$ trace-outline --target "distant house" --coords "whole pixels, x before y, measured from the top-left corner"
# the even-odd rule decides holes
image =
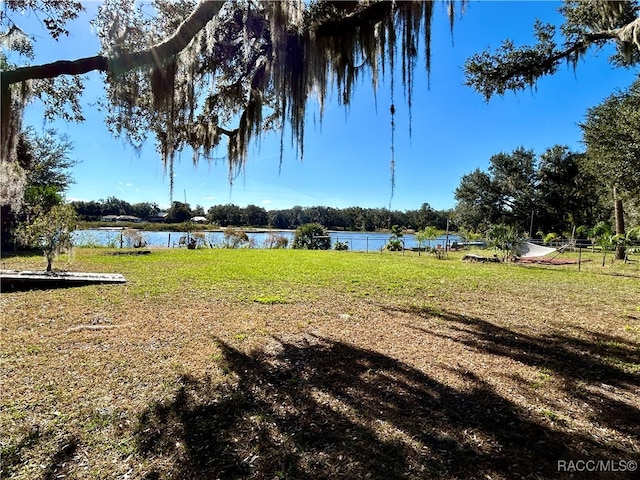
[[[168,217],[168,213],[166,212],[159,212],[158,214],[152,215],[148,217],[148,221],[153,222],[165,222],[167,217]]]
[[[138,217],[129,215],[119,215],[117,221],[120,222],[127,222],[138,223],[142,222],[142,219]]]
[[[122,222],[139,223],[143,220],[139,217],[128,215],[106,215],[101,217],[101,222]]]
[[[191,221],[195,223],[208,223],[208,219],[206,217],[200,216],[196,216],[191,218]]]

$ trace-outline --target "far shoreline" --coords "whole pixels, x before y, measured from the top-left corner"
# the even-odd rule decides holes
[[[239,226],[230,225],[225,227],[217,226],[211,224],[191,223],[188,228],[184,223],[138,222],[121,222],[79,221],[76,230],[94,230],[119,231],[128,229],[152,232],[172,232],[195,231],[207,233],[223,232],[228,228],[236,229],[244,231],[248,233],[259,233],[284,232],[293,233],[297,229],[288,229],[267,227]],[[372,231],[360,230],[351,230],[332,228],[326,228],[330,232],[388,233],[391,229],[380,229]],[[402,233],[411,234],[415,233],[414,229],[405,229]]]

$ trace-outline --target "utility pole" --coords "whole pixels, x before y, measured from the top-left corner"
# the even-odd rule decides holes
[[[531,217],[530,228],[529,235],[529,239],[530,239],[534,238],[532,236],[533,225],[534,217],[534,209],[532,209]]]

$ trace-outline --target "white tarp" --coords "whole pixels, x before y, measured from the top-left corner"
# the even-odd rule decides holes
[[[516,247],[516,252],[517,250],[519,256],[523,258],[537,257],[541,257],[556,251],[558,250],[555,248],[547,247],[538,245],[528,242],[523,242]]]

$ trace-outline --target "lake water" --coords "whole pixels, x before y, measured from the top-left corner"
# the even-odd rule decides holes
[[[98,246],[131,247],[134,240],[120,229],[91,229],[74,231],[75,244],[79,246]],[[339,241],[347,244],[351,251],[380,251],[388,241],[390,237],[390,233],[360,232],[343,232],[329,231],[332,247]],[[177,246],[180,238],[186,236],[186,232],[158,232],[138,231],[148,247],[170,247]],[[274,235],[281,236],[287,239],[289,247],[293,239],[294,231],[288,231],[273,230],[265,232],[247,232],[252,248],[266,248],[269,239]],[[202,232],[206,244],[215,247],[225,247],[225,239],[221,230],[211,232]],[[405,234],[403,238],[405,248],[417,247],[417,243],[413,234]],[[423,244],[433,246],[439,245],[444,246],[446,239],[444,235]],[[455,235],[449,235],[449,242],[459,241],[459,237]]]

